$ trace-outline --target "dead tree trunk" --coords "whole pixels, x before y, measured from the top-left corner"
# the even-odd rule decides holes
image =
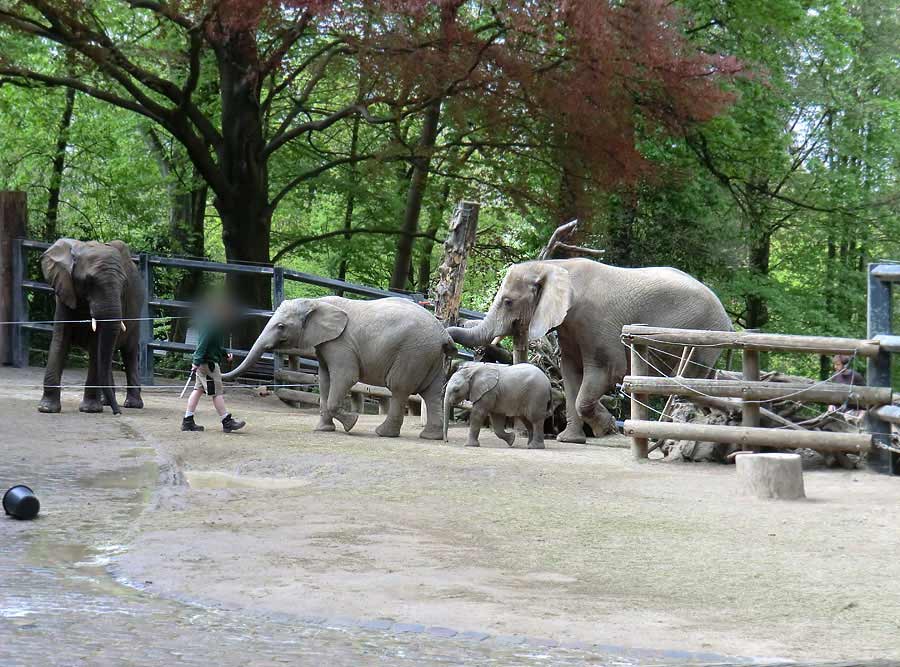
[[[463,201],[458,205],[451,220],[449,232],[444,244],[444,252],[442,262],[439,268],[439,280],[434,289],[435,299],[435,316],[446,326],[457,326],[465,272],[470,250],[474,246],[480,207],[478,203]]]
[[[17,316],[13,311],[13,239],[24,236],[26,232],[27,206],[26,193],[17,191],[0,191],[0,321],[7,322],[15,320]],[[13,363],[11,345],[12,325],[0,324],[0,363],[5,364]]]
[[[74,88],[67,88],[66,93],[64,110],[58,127],[57,140],[48,190],[49,190],[48,203],[44,233],[44,239],[52,243],[58,238],[58,221],[60,197],[64,170],[66,153],[68,146],[69,133],[73,115],[76,91]]]

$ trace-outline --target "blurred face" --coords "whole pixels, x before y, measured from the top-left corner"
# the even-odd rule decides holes
[[[846,367],[842,359],[836,356],[833,360],[833,368],[836,372],[841,371]]]

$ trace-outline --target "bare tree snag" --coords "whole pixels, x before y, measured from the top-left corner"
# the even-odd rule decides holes
[[[480,203],[461,201],[457,207],[451,220],[448,236],[445,241],[442,262],[439,268],[439,278],[434,290],[435,300],[435,316],[446,326],[457,326],[468,255],[475,242]]]

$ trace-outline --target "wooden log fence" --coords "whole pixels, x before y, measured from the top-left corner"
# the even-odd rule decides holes
[[[854,407],[868,407],[870,418],[900,425],[900,405],[890,405],[900,399],[889,386],[854,386],[832,382],[814,382],[801,378],[784,378],[787,382],[766,381],[770,374],[760,374],[759,353],[765,351],[856,355],[871,360],[880,358],[896,347],[900,350],[900,338],[882,333],[878,338],[859,339],[760,333],[755,331],[735,332],[672,329],[628,324],[622,331],[623,341],[631,347],[631,374],[624,378],[622,388],[631,398],[631,419],[624,422],[624,433],[632,439],[632,452],[636,459],[647,459],[649,439],[695,440],[740,445],[742,449],[758,451],[763,447],[783,449],[807,448],[825,452],[864,454],[869,459],[880,460],[882,451],[897,452],[870,433],[846,433],[805,430],[765,408],[762,403],[788,399]],[[744,362],[742,374],[722,373],[716,378],[666,377],[651,376],[648,352],[653,347],[671,348],[679,346],[687,350],[693,346],[742,349]],[[743,423],[739,426],[651,421],[648,417],[648,402],[651,396],[685,396],[702,404],[730,407],[740,404]],[[760,427],[762,420],[775,428]]]

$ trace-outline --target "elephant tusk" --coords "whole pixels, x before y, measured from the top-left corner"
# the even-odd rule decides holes
[[[127,329],[125,323],[122,321],[120,321],[121,330],[124,332],[127,332]]]
[[[91,327],[93,332],[96,332],[97,328],[97,323],[96,319],[92,317],[91,320]]]

